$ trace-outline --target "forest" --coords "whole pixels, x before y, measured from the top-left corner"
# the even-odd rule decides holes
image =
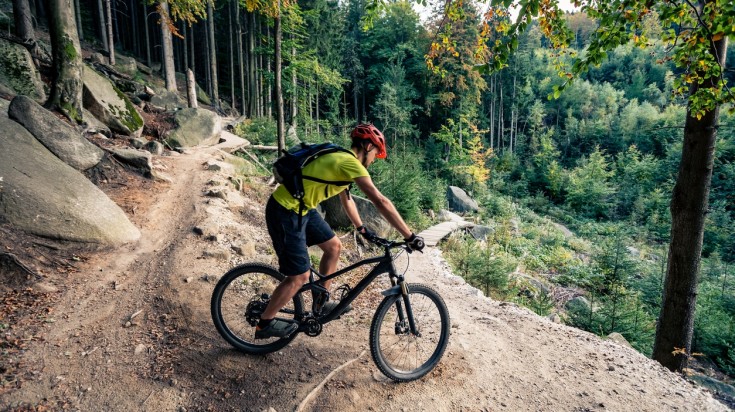
[[[636,29],[639,41],[622,42],[560,90],[559,68],[592,46],[601,19],[583,12],[565,13],[562,18],[572,35],[564,53],[559,52],[541,21],[533,20],[514,40],[514,51],[497,70],[487,70],[487,44],[498,44],[504,36],[495,29],[511,24],[509,10],[484,3],[463,2],[448,12],[443,2],[418,13],[410,1],[387,2],[307,0],[297,2],[217,1],[139,2],[135,0],[74,0],[79,40],[113,59],[116,54],[134,57],[175,84],[174,72],[183,73],[190,69],[218,112],[246,118],[235,131],[256,144],[276,144],[284,134],[286,147],[299,141],[348,143],[348,132],[358,122],[373,121],[386,135],[389,145],[388,161],[373,165],[373,180],[414,226],[425,227],[433,223],[429,212],[444,209],[447,184],[464,188],[483,206],[476,222],[491,229],[486,240],[467,235],[451,237],[441,248],[457,272],[492,298],[516,302],[544,316],[560,313],[564,322],[603,336],[619,332],[639,351],[651,357],[662,300],[672,226],[671,203],[681,160],[688,101],[679,79],[688,73],[670,57],[671,32],[654,10],[642,17]],[[729,102],[720,110],[699,270],[691,354],[709,360],[722,372],[735,378],[735,115]],[[47,2],[27,1],[34,25],[46,24]],[[724,69],[722,80],[732,85],[735,71]],[[729,48],[725,61],[735,62],[735,49]]]

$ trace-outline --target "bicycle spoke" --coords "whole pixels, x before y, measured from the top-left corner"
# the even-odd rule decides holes
[[[371,345],[374,345],[373,352],[374,359],[383,372],[395,380],[412,380],[422,376],[432,369],[442,355],[446,346],[446,342],[449,331],[446,309],[438,295],[430,289],[418,285],[415,289],[409,288],[411,310],[418,335],[414,335],[408,326],[408,318],[401,322],[398,315],[399,306],[405,309],[402,296],[395,296],[384,302],[381,306],[371,329]],[[404,315],[408,316],[408,312],[404,311]]]
[[[290,342],[293,337],[285,338],[255,339],[255,326],[267,304],[270,296],[283,278],[274,268],[268,266],[253,264],[235,268],[223,276],[214,289],[211,306],[214,323],[221,335],[236,348],[249,353],[267,353],[281,348]],[[285,308],[279,311],[277,318],[287,321],[292,321],[301,315],[301,296],[297,295]]]

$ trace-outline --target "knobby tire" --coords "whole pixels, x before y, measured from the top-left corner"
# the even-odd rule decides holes
[[[218,282],[214,289],[211,300],[211,313],[214,324],[220,335],[236,349],[249,354],[264,354],[276,351],[284,347],[294,339],[298,332],[286,338],[254,339],[255,327],[246,320],[246,310],[250,302],[257,301],[264,294],[271,295],[276,286],[286,277],[276,269],[268,265],[260,264],[246,264],[234,268],[227,272]],[[297,294],[288,305],[277,314],[277,319],[292,321],[301,317],[303,313],[303,303],[301,294]]]
[[[430,372],[438,364],[446,349],[450,333],[450,318],[445,303],[439,294],[428,286],[417,284],[406,284],[416,326],[422,336],[416,337],[410,331],[407,320],[400,322],[398,316],[399,307],[406,312],[403,296],[401,294],[385,297],[377,309],[370,330],[370,346],[373,359],[382,373],[396,382],[406,382],[418,379]]]

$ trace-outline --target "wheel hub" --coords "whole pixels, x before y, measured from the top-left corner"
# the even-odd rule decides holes
[[[245,314],[246,320],[251,326],[255,327],[258,323],[269,302],[269,297],[266,293],[262,295],[257,297],[250,301],[246,309]]]
[[[322,324],[318,322],[315,318],[307,318],[302,323],[304,330],[305,334],[311,337],[315,337],[321,334],[322,330]]]

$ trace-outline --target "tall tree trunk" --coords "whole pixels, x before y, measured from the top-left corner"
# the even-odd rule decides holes
[[[263,68],[264,67],[263,60],[264,59],[262,51],[263,46],[262,41],[262,24],[263,16],[259,15],[257,22],[257,28],[256,33],[258,37],[256,41],[259,46],[261,50],[257,56],[257,68],[258,94],[259,98],[258,105],[258,113],[259,117],[263,117],[265,113],[264,81],[263,76],[264,71]]]
[[[490,104],[490,148],[495,149],[495,98],[496,100],[495,91],[495,79],[496,75],[494,73],[490,78],[490,97],[491,95]]]
[[[296,49],[293,44],[291,48],[291,79],[292,83],[291,100],[291,126],[295,132],[297,128],[298,103],[297,82],[297,73],[295,64],[296,56]],[[291,34],[292,45],[294,42],[293,34]]]
[[[277,0],[277,14],[274,19],[274,48],[275,78],[276,117],[277,125],[278,145],[279,153],[285,148],[284,113],[284,106],[282,88],[282,73],[281,50],[282,46],[281,42],[282,38],[281,19],[281,7],[280,0]]]
[[[112,16],[111,23],[114,30],[114,37],[111,36],[112,39],[116,41],[110,41],[111,50],[112,48],[114,51],[114,46],[118,41],[121,43],[118,47],[124,48],[124,39],[121,35],[120,30],[120,25],[119,10],[115,7],[112,11]],[[112,0],[109,1],[112,2]]]
[[[514,71],[513,80],[512,100],[511,105],[511,112],[510,135],[510,150],[512,154],[516,143],[513,139],[517,139],[517,132],[515,127],[517,106],[516,101],[516,74]]]
[[[321,136],[320,125],[320,89],[320,85],[318,80],[316,80],[315,106],[316,132],[317,136]]]
[[[102,0],[97,0],[98,12],[98,18],[99,26],[98,26],[100,38],[102,41],[103,49],[106,53],[109,52],[109,48],[107,40],[107,30],[105,24],[106,19],[105,16],[105,2]]]
[[[229,36],[229,51],[230,73],[230,100],[231,106],[235,111],[237,106],[235,99],[235,76],[234,63],[236,56],[234,55],[233,26],[232,18],[233,10],[233,5],[230,5],[228,14]]]
[[[140,49],[139,30],[139,15],[137,2],[131,0],[130,7],[131,15],[132,19],[131,21],[132,33],[133,51],[134,55],[141,57]]]
[[[83,40],[83,31],[81,18],[79,0],[74,0],[75,15],[78,34],[80,41]]]
[[[216,110],[220,108],[218,85],[217,66],[214,27],[214,20],[215,18],[214,13],[213,0],[209,0],[207,4],[208,12],[209,38],[209,48],[210,56],[209,54],[211,76],[212,98],[213,104]]]
[[[15,27],[15,34],[24,41],[30,44],[35,44],[36,40],[35,31],[33,25],[31,10],[28,0],[13,0],[13,11]]]
[[[498,113],[498,144],[499,148],[505,148],[504,143],[504,127],[503,114],[504,116],[503,109],[503,94],[502,79],[500,79],[499,85],[499,93],[500,95]]]
[[[192,72],[196,73],[196,66],[195,43],[194,28],[192,24],[189,29],[189,36],[191,40],[190,43],[191,50],[190,51],[190,58],[191,62],[189,67],[191,68]]]
[[[353,79],[353,102],[354,106],[355,122],[359,124],[360,122],[359,108],[358,99],[358,92],[357,79],[355,76]]]
[[[147,4],[143,2],[144,21],[145,35],[145,43],[146,63],[150,69],[152,66],[151,52],[150,41],[149,25],[148,16],[149,18]]]
[[[255,12],[249,12],[248,39],[248,70],[249,104],[249,116],[252,118],[257,116],[257,96],[255,46]]]
[[[238,71],[240,88],[241,112],[244,116],[247,112],[247,100],[245,80],[245,72],[243,51],[242,32],[242,27],[240,19],[241,15],[239,7],[239,2],[232,2],[235,9],[236,33],[236,41],[238,64]]]
[[[43,0],[38,0],[37,5],[33,14],[34,15],[36,19],[36,23],[39,21],[47,21],[46,11],[45,9],[46,7]]]
[[[209,42],[209,27],[208,22],[205,22],[204,29],[205,37],[206,41],[204,42],[205,46],[205,60],[204,64],[206,80],[207,94],[212,98],[212,81],[211,72],[212,66],[210,62],[211,56],[210,52],[211,46]]]
[[[46,107],[57,109],[72,121],[82,122],[82,99],[83,83],[82,79],[83,65],[80,43],[77,34],[72,0],[49,0],[49,32],[51,40],[54,72],[55,76],[53,80],[50,96]]]
[[[175,92],[177,91],[173,53],[173,49],[172,34],[169,27],[170,21],[169,10],[167,1],[162,1],[159,6],[160,15],[161,19],[160,23],[161,27],[162,45],[162,66],[164,74],[165,86],[168,91]]]
[[[189,61],[189,44],[188,44],[190,40],[188,35],[187,26],[187,22],[182,22],[182,26],[181,33],[183,37],[183,64],[181,68],[183,72],[190,68]]]
[[[114,44],[112,23],[111,12],[111,0],[105,0],[106,22],[106,32],[110,65],[115,65],[115,59]]]
[[[264,91],[266,116],[269,120],[273,118],[272,114],[273,102],[273,86],[271,80],[272,75],[271,65],[272,59],[268,56],[265,57],[266,63],[266,72],[269,76],[266,76],[265,89]],[[266,46],[270,48],[271,34],[270,29],[266,24]]]
[[[666,279],[664,285],[662,305],[654,343],[653,358],[672,371],[680,371],[687,366],[688,358],[691,354],[691,346],[704,227],[712,175],[719,110],[719,106],[704,114],[701,119],[697,119],[688,107],[684,131],[684,139],[678,176],[672,195],[670,207],[672,217],[671,238]],[[713,56],[717,56],[724,71],[727,46],[727,37],[717,41],[711,41],[711,51]],[[714,89],[719,78],[709,78],[701,84],[694,83],[690,88],[690,97],[700,89]]]

